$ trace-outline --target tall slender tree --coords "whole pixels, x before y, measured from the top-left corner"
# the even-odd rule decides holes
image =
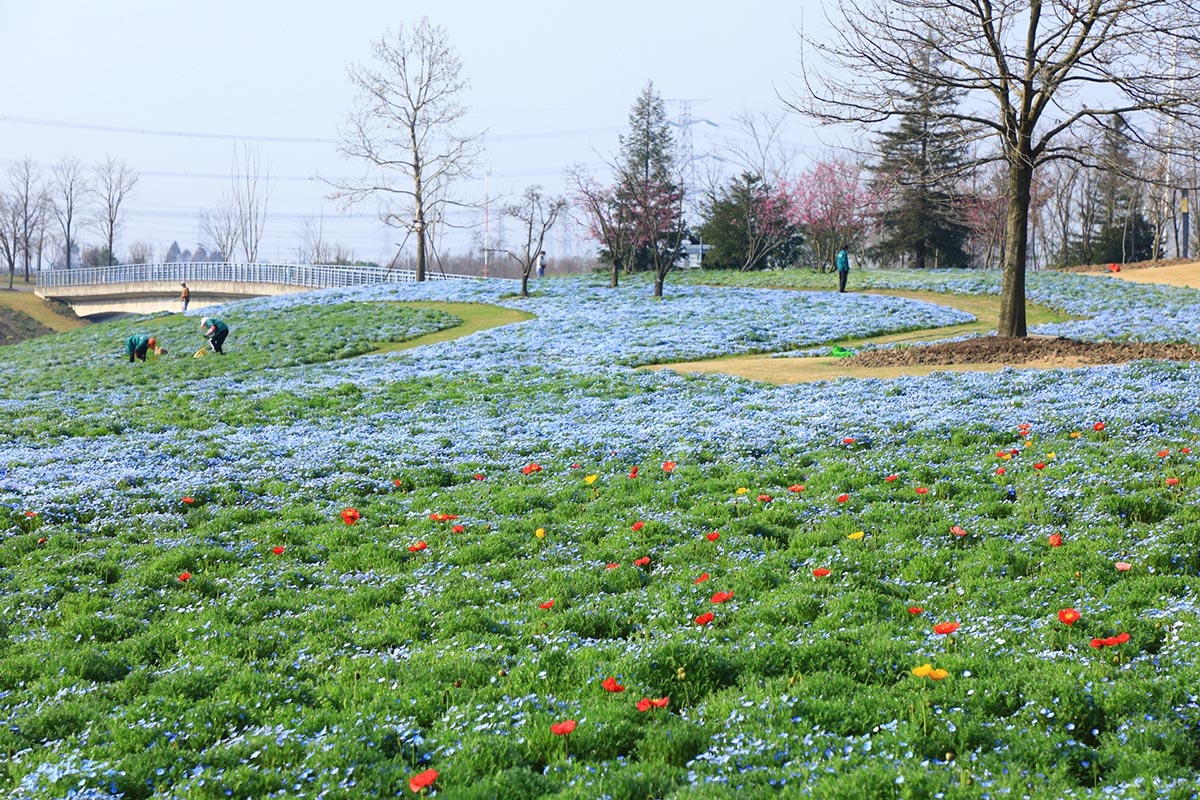
[[[138,183],[138,176],[125,161],[108,155],[105,160],[96,164],[93,171],[94,175],[93,191],[96,198],[96,224],[104,239],[107,258],[110,264],[116,263],[115,254],[115,240],[120,221],[121,208]]]
[[[50,204],[63,236],[62,245],[66,268],[71,269],[73,252],[77,244],[75,238],[79,224],[78,219],[88,188],[83,168],[78,160],[70,157],[65,157],[53,166],[50,193]]]

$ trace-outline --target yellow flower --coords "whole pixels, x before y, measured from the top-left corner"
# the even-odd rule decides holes
[[[860,530],[860,531],[853,532],[847,535],[847,538],[854,541],[858,541],[863,539],[865,535],[865,532]]]
[[[594,483],[598,477],[597,474],[590,474],[584,477],[585,483],[589,485]]]
[[[736,495],[745,495],[750,490],[746,487],[740,487],[736,489]]]
[[[1080,431],[1072,431],[1069,435],[1072,439],[1078,438],[1082,435]]]
[[[1045,455],[1046,460],[1051,460],[1055,459],[1057,453],[1053,452],[1049,452]]]
[[[933,669],[931,663],[926,663],[917,667],[916,667],[911,670],[912,674],[918,677],[927,677],[932,673]]]
[[[543,539],[545,536],[545,529],[539,527],[535,532],[535,536],[539,539]]]
[[[949,672],[944,669],[938,668],[937,669],[933,669],[928,673],[928,677],[935,681],[939,681],[947,677]]]

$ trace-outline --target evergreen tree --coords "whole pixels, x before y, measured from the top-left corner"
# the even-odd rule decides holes
[[[896,129],[883,133],[878,144],[881,159],[872,167],[877,191],[890,186],[889,200],[878,215],[882,236],[875,253],[883,260],[910,259],[912,267],[965,267],[969,261],[966,247],[969,231],[962,214],[962,195],[956,189],[956,178],[966,159],[965,139],[961,131],[952,127],[946,112],[957,104],[957,95],[951,87],[929,83],[933,53],[928,50],[921,56],[923,63],[913,70],[909,82],[912,91],[903,98],[903,115]]]
[[[705,213],[706,218],[697,230],[702,242],[711,247],[704,257],[706,266],[716,269],[736,269],[744,271],[786,266],[795,262],[803,237],[797,225],[790,221],[790,202],[785,193],[764,184],[760,176],[744,172],[739,178],[730,180],[711,201]]]
[[[644,88],[636,100],[629,114],[629,133],[619,137],[621,159],[620,170],[624,181],[637,181],[641,183],[670,183],[673,177],[674,159],[674,140],[666,113],[665,103],[650,81]]]

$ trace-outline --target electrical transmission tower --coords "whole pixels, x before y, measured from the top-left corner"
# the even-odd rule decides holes
[[[687,98],[685,99],[668,99],[667,102],[677,105],[678,111],[676,118],[670,124],[679,130],[677,143],[686,198],[686,203],[690,217],[694,220],[698,220],[700,215],[700,206],[697,191],[697,175],[696,162],[706,156],[695,156],[692,128],[698,124],[719,127],[716,123],[706,119],[693,117],[693,104],[705,102],[706,98]]]

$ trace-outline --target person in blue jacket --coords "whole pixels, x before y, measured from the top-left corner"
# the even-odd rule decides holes
[[[844,243],[841,249],[837,252],[835,263],[838,274],[839,288],[840,293],[845,293],[850,263],[847,247]]]
[[[136,359],[142,362],[146,362],[148,352],[153,351],[155,355],[162,355],[166,353],[166,349],[158,346],[155,338],[144,334],[134,334],[126,339],[126,351],[130,364]]]
[[[204,317],[201,322],[202,327],[212,349],[216,354],[223,354],[223,344],[229,333],[229,328],[222,320],[209,317]]]

